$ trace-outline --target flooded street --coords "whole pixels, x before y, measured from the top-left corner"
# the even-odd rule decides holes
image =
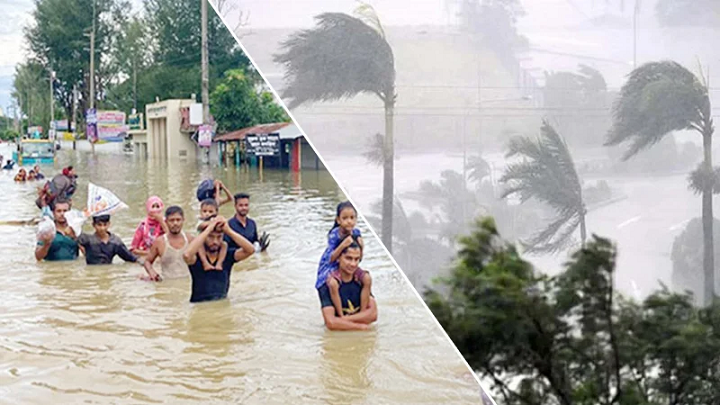
[[[343,197],[329,173],[308,171],[297,174],[267,170],[263,173],[209,168],[190,162],[148,162],[131,155],[91,154],[62,149],[54,168],[45,167],[46,176],[57,173],[63,165],[74,164],[79,177],[74,207],[84,207],[88,181],[113,191],[131,207],[114,216],[111,230],[129,244],[135,227],[144,216],[144,202],[149,195],[161,195],[166,205],[178,204],[186,210],[186,232],[195,227],[197,210],[195,189],[200,180],[211,175],[224,181],[231,190],[251,193],[250,216],[272,237],[269,252],[236,265],[228,300],[198,305],[189,304],[189,279],[150,284],[136,279],[144,270],[136,264],[86,267],[84,259],[69,263],[36,263],[33,257],[36,228],[0,225],[0,242],[4,275],[0,293],[0,399],[8,404],[85,403],[135,404],[139,403],[386,404],[479,403],[481,390],[470,376],[464,362],[366,227],[360,224],[367,248],[362,267],[371,272],[380,319],[370,332],[328,332],[323,325],[314,284],[318,260],[326,245],[325,235],[332,225],[335,206]],[[40,182],[16,185],[12,180],[13,173],[0,173],[0,221],[31,218],[39,213],[33,202]],[[233,212],[232,206],[224,206],[221,213],[229,217]],[[9,149],[0,147],[0,153],[9,157]]]
[[[678,174],[654,177],[629,176],[601,177],[628,198],[590,211],[587,220],[589,233],[609,238],[619,246],[618,269],[615,279],[623,293],[642,298],[660,287],[659,282],[671,285],[672,262],[670,257],[673,241],[684,229],[689,219],[701,217],[701,200],[687,187],[687,174]],[[362,210],[366,211],[381,197],[382,170],[366,164],[365,158],[327,154],[324,160]],[[428,154],[402,155],[395,164],[396,177],[396,196],[417,191],[421,180],[439,181],[442,170],[453,170],[462,173],[462,155],[434,153]],[[551,274],[557,274],[569,257],[566,251],[555,255],[525,255],[538,269]],[[501,154],[490,154],[482,156],[491,164],[495,179],[499,178],[505,165]],[[402,201],[408,212],[422,209],[418,203],[405,197]],[[717,213],[718,205],[717,200],[714,207]]]

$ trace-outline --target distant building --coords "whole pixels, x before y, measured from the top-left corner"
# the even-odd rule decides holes
[[[217,136],[212,141],[218,145],[218,154],[222,163],[229,165],[239,165],[245,163],[253,165],[258,165],[258,157],[253,155],[251,151],[246,150],[248,137],[273,136],[278,139],[277,150],[277,156],[263,157],[263,167],[287,168],[297,172],[302,169],[319,170],[325,169],[321,161],[295,124],[286,122],[262,124],[245,128]]]

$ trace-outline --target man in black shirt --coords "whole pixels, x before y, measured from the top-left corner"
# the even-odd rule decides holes
[[[238,233],[231,229],[227,221],[221,215],[214,218],[201,234],[190,242],[183,256],[184,260],[188,265],[192,280],[192,291],[190,301],[192,303],[217,300],[226,298],[229,290],[231,270],[234,264],[245,259],[254,253],[254,247],[248,240]],[[200,247],[203,245],[207,261],[212,264],[217,263],[225,236],[229,238],[240,248],[228,248],[225,260],[222,264],[222,270],[205,270],[199,257],[200,253]]]
[[[249,203],[250,195],[243,193],[239,193],[234,196],[234,201],[236,213],[228,222],[230,227],[254,245],[256,251],[265,251],[269,245],[269,235],[264,233],[258,238],[257,226],[254,220],[248,217],[249,209]],[[226,235],[225,240],[230,248],[235,248],[239,247]]]
[[[128,249],[119,237],[109,232],[110,220],[110,215],[93,216],[93,226],[95,233],[91,234],[83,233],[78,237],[77,241],[86,257],[86,262],[88,265],[111,264],[114,257],[117,255],[126,262],[138,263],[138,258],[132,253]]]

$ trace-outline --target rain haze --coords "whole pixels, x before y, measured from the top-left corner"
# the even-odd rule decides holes
[[[509,139],[517,136],[536,137],[545,118],[567,143],[582,186],[588,233],[610,238],[619,246],[617,285],[626,294],[640,298],[659,288],[659,282],[700,293],[698,282],[682,263],[702,263],[701,235],[683,251],[694,250],[700,258],[673,257],[674,244],[692,237],[684,234],[692,220],[701,217],[701,198],[688,187],[688,175],[702,160],[702,138],[696,131],[675,131],[624,163],[620,158],[630,145],[604,146],[612,121],[612,106],[633,67],[670,58],[708,80],[710,101],[718,101],[717,63],[720,53],[707,38],[717,32],[712,24],[675,24],[683,16],[662,15],[657,1],[643,1],[636,10],[632,1],[571,0],[518,1],[515,23],[492,25],[506,43],[499,45],[483,39],[488,33],[473,31],[472,18],[462,11],[469,1],[422,1],[372,1],[394,55],[396,76],[394,192],[409,229],[394,232],[393,255],[418,288],[428,285],[433,277],[446,271],[457,247],[455,237],[468,230],[466,224],[478,216],[493,215],[504,239],[527,242],[557,216],[555,210],[535,198],[521,204],[518,198],[501,198],[507,185],[501,180],[510,160],[506,158]],[[362,94],[339,101],[305,103],[291,111],[333,173],[379,232],[383,169],[367,159],[364,152],[371,150],[376,135],[385,132],[383,103],[373,95]],[[225,2],[225,18],[267,79],[281,95],[286,85],[284,66],[272,60],[281,51],[281,43],[299,29],[312,28],[315,16],[324,12],[353,13],[358,3],[351,1],[274,1]],[[579,228],[559,251],[524,255],[540,270],[552,274],[560,271],[569,254],[581,245]],[[424,242],[440,246],[432,260],[414,260],[413,246],[424,246]],[[467,190],[469,202],[445,201]],[[488,167],[484,175],[472,175],[480,160]]]

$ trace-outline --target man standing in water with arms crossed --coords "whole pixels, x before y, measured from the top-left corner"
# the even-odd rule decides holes
[[[225,299],[229,290],[231,272],[234,264],[245,259],[254,253],[254,247],[247,239],[230,228],[227,221],[221,215],[213,218],[203,232],[189,243],[183,257],[188,266],[192,279],[192,292],[190,301],[192,303]],[[220,251],[222,247],[224,235],[228,237],[240,248],[228,247],[226,257],[222,265],[222,270],[205,270],[199,257],[200,246],[204,246],[206,258],[209,263],[214,264],[218,261]]]
[[[362,248],[357,242],[353,242],[342,251],[339,260],[339,267],[337,271],[339,280],[339,292],[344,314],[342,318],[338,316],[332,302],[327,284],[323,285],[318,291],[320,296],[323,317],[326,327],[330,330],[342,331],[349,330],[369,330],[369,325],[377,320],[377,304],[371,294],[367,308],[361,308],[361,296],[362,286],[360,273],[367,274],[358,268],[362,255]]]
[[[147,280],[154,281],[160,281],[164,279],[182,278],[188,275],[188,268],[183,256],[187,249],[190,241],[192,237],[189,238],[182,229],[184,224],[184,211],[178,206],[169,206],[165,212],[165,221],[168,228],[168,232],[154,241],[145,260],[144,267],[148,275]],[[161,275],[157,274],[153,267],[153,263],[160,256],[161,270]]]

